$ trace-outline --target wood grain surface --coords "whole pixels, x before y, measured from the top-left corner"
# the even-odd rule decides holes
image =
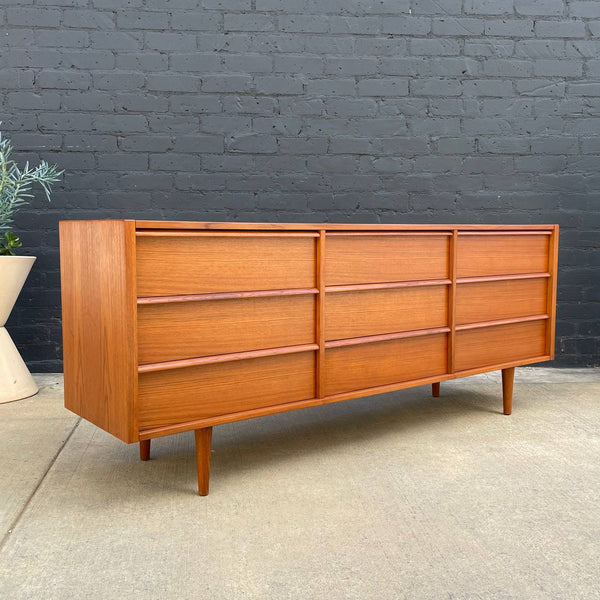
[[[138,441],[135,406],[137,394],[136,294],[135,285],[135,231],[133,221],[64,221],[60,223],[60,249],[65,407],[126,442]]]
[[[500,364],[521,359],[525,359],[544,355],[546,348],[546,320],[539,320],[460,331],[456,332],[456,353],[455,366],[457,371]]]
[[[263,298],[277,296],[293,296],[319,293],[318,288],[289,288],[285,289],[259,290],[227,292],[213,292],[198,294],[184,294],[161,296],[155,296],[137,297],[137,305],[177,303],[188,302],[196,302],[210,300],[228,300],[244,298]]]
[[[459,235],[457,253],[457,277],[500,275],[518,273],[535,273],[546,272],[548,268],[549,235]]]
[[[143,373],[139,375],[139,421],[142,429],[230,413],[315,397],[315,352],[300,353],[205,365],[174,370]]]
[[[199,429],[226,422],[426,383],[431,384],[469,374],[547,359],[554,347],[558,230],[556,226],[273,224],[130,221],[61,222],[61,266],[63,273],[66,406],[128,442],[187,429]]]
[[[435,334],[427,336],[400,339],[336,348],[328,349],[325,355],[325,392],[329,395],[427,377],[447,373],[447,334]]]
[[[549,243],[549,268],[550,276],[548,280],[547,305],[547,314],[550,316],[547,322],[546,341],[547,344],[546,349],[547,353],[553,361],[555,355],[555,332],[557,295],[557,291],[559,248],[559,225],[555,225]]]
[[[327,294],[325,304],[325,340],[333,340],[353,337],[448,326],[448,285],[427,287],[414,287]]]
[[[159,296],[173,294],[195,294],[209,292],[224,292],[314,287],[315,275],[315,238],[271,236],[263,237],[258,234],[248,237],[195,236],[191,237],[142,237],[137,240],[137,275],[139,296]]]
[[[536,279],[527,279],[461,284],[457,285],[456,314],[456,321],[458,325],[468,323],[534,315],[545,314],[547,302],[547,278],[540,278]]]
[[[150,363],[138,365],[138,374],[160,371],[166,371],[213,364],[246,360],[265,357],[290,354],[309,351],[318,350],[319,346],[316,344],[305,344],[301,345],[288,346],[232,353],[211,355],[209,356],[188,358],[170,361]]]
[[[195,430],[196,463],[198,480],[198,495],[203,496],[208,495],[209,489],[211,448],[212,436],[212,427],[208,427]]]
[[[325,257],[325,285],[363,284],[368,283],[404,281],[424,279],[442,279],[448,277],[448,235],[428,235],[368,236],[327,236]]]
[[[509,416],[512,412],[513,390],[515,367],[502,369],[502,383],[503,405],[503,413]]]
[[[289,296],[145,305],[139,307],[138,326],[139,360],[141,364],[204,356],[310,343],[315,343],[315,294],[300,296]]]
[[[214,222],[192,221],[154,220],[139,220],[135,222],[138,230],[153,229],[171,229],[228,231],[296,231],[300,232],[320,230],[335,231],[373,231],[377,232],[386,231],[447,231],[458,228],[462,231],[525,231],[529,230],[544,231],[552,231],[554,225],[542,224],[516,224],[512,225],[468,224],[422,224],[402,223],[380,224],[332,223],[291,223],[269,222]]]

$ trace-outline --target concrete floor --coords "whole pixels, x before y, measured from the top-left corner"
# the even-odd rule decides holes
[[[517,369],[513,416],[503,416],[498,372],[442,384],[442,397],[433,400],[425,387],[216,427],[213,436],[211,495],[197,497],[192,433],[154,440],[150,463],[139,462],[137,445],[128,446],[63,409],[61,375],[40,375],[41,394],[30,399],[0,406],[0,520],[4,537],[0,553],[0,598],[5,599],[303,599],[473,599],[600,598],[600,370]]]

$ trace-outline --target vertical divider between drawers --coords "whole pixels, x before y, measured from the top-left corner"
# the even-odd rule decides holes
[[[451,281],[448,297],[448,313],[450,330],[448,348],[448,372],[451,374],[455,372],[455,348],[456,318],[456,304],[457,254],[458,230],[453,228],[451,239],[450,237],[449,255],[448,259],[449,263],[448,275]]]
[[[324,370],[325,354],[325,330],[324,326],[325,312],[325,283],[324,279],[325,263],[325,246],[326,234],[325,230],[319,230],[319,236],[316,241],[316,285],[318,292],[316,306],[316,342],[319,347],[317,351],[316,368],[316,383],[315,390],[317,398],[322,398],[324,394],[324,384],[325,374]]]

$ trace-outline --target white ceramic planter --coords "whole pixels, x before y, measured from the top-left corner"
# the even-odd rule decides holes
[[[21,256],[0,256],[0,403],[8,402],[29,397],[37,393],[38,389],[28,369],[4,326],[9,316],[35,260],[35,257]]]

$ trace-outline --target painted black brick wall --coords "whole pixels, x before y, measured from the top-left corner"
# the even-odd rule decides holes
[[[69,173],[48,207],[39,197],[32,209],[22,213],[17,222],[28,251],[40,256],[8,327],[33,370],[60,370],[60,329],[57,221],[63,218],[137,217],[209,220],[387,222],[557,222],[562,225],[558,353],[560,365],[598,365],[600,345],[600,173],[600,2],[549,0],[19,0],[0,4],[0,118],[24,159],[57,161]]]

